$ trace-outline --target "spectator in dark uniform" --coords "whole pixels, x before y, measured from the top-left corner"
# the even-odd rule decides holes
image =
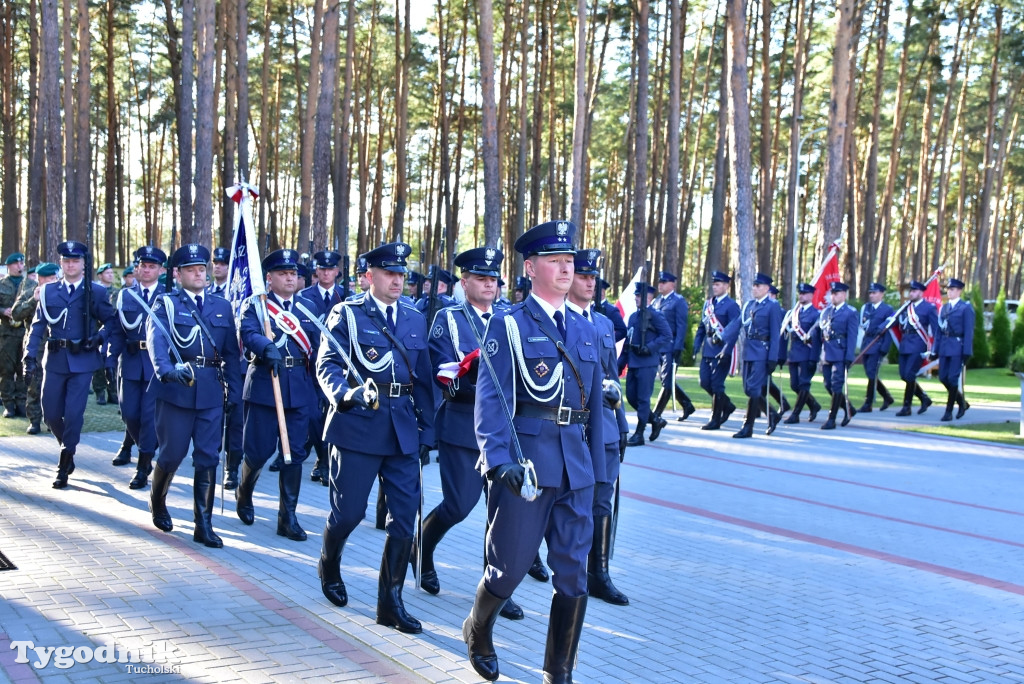
[[[134,286],[137,280],[134,271],[134,264],[130,264],[123,270],[122,279],[122,288],[129,288]]]
[[[530,293],[532,285],[529,277],[525,276],[517,276],[513,296],[513,304],[522,302]]]
[[[553,221],[531,228],[516,240],[515,247],[525,258],[525,269],[533,284],[533,292],[524,302],[490,320],[482,347],[475,416],[478,445],[482,453],[479,469],[488,477],[488,506],[487,567],[478,586],[472,611],[462,626],[471,664],[479,675],[493,681],[500,675],[491,635],[498,611],[527,573],[542,539],[546,539],[554,592],[551,605],[543,670],[546,681],[570,682],[585,616],[587,600],[587,563],[593,535],[594,480],[603,478],[604,450],[602,411],[602,372],[598,350],[600,342],[595,328],[565,306],[565,297],[572,285],[575,226],[567,221]]]
[[[627,446],[637,446],[645,444],[644,431],[648,424],[652,425],[651,440],[656,440],[665,422],[655,422],[650,403],[661,355],[664,350],[670,348],[672,343],[672,332],[663,315],[651,305],[656,289],[646,283],[637,283],[635,293],[638,309],[631,315],[627,325],[627,336],[618,360],[619,371],[626,368],[626,399],[636,411],[638,423],[635,432],[627,440]],[[647,310],[645,322],[644,306]]]
[[[13,307],[12,317],[27,326],[31,323],[35,314],[42,286],[56,281],[59,269],[56,264],[45,262],[36,265],[36,280],[28,279]],[[27,434],[37,434],[41,431],[42,411],[40,400],[41,382],[41,374],[37,371],[31,377],[25,376],[26,388],[26,412],[29,424],[26,430]],[[36,364],[42,359],[42,348],[37,351]],[[24,345],[28,343],[28,336],[25,336]]]
[[[117,403],[116,383],[113,377],[109,377],[104,368],[102,367],[94,373],[92,381],[92,388],[97,398],[97,404],[102,405]],[[105,300],[109,303],[113,303],[115,273],[110,263],[105,263],[96,268],[97,283],[103,288]],[[105,347],[99,350],[105,356],[107,351]]]
[[[743,350],[743,388],[748,400],[747,410],[741,430],[733,434],[734,438],[752,438],[754,421],[762,411],[770,419],[766,434],[772,434],[780,419],[778,413],[767,404],[766,393],[769,377],[769,367],[774,367],[778,358],[778,332],[781,328],[781,308],[768,297],[772,279],[763,273],[756,273],[752,287],[753,299],[745,302],[739,318],[733,320],[726,329],[726,339],[741,331],[745,340]]]
[[[933,356],[939,357],[939,378],[947,390],[947,404],[945,412],[940,421],[947,422],[952,420],[954,403],[958,408],[956,418],[960,420],[970,406],[963,393],[962,380],[963,368],[972,355],[975,314],[970,302],[961,299],[964,283],[958,279],[950,278],[947,285],[947,300],[938,314],[938,329],[933,347]]]
[[[856,355],[855,351],[859,321],[859,317],[856,311],[846,303],[849,286],[840,282],[833,282],[831,286],[832,303],[821,312],[819,325],[823,343],[823,375],[832,398],[828,420],[820,427],[825,430],[836,429],[835,420],[839,409],[843,408],[844,416],[841,425],[845,427],[856,413],[846,394],[847,377],[848,369]]]
[[[433,446],[433,395],[426,320],[413,306],[400,301],[410,247],[404,243],[387,243],[363,255],[368,265],[369,291],[362,297],[334,308],[327,322],[338,348],[325,339],[320,343],[316,366],[319,381],[330,403],[325,438],[332,446],[330,481],[331,510],[324,532],[319,571],[324,595],[337,606],[347,605],[347,590],[339,572],[345,542],[363,518],[372,484],[381,477],[387,504],[386,537],[378,584],[377,623],[408,633],[421,633],[421,623],[407,612],[401,594],[411,556],[414,524],[420,501],[420,456]],[[351,369],[379,386],[380,409],[367,408],[364,403],[346,411],[360,388],[350,385]],[[352,369],[339,353],[338,347],[351,355]]]
[[[180,288],[156,298],[152,315],[146,320],[147,346],[151,362],[159,382],[154,412],[159,453],[154,466],[150,505],[154,526],[166,532],[173,530],[173,522],[166,506],[167,492],[176,471],[192,446],[195,541],[211,548],[220,548],[224,544],[212,527],[212,512],[217,475],[225,405],[237,404],[241,400],[238,343],[233,314],[229,302],[221,297],[205,296],[206,273],[210,252],[199,244],[186,244],[171,256]]]
[[[151,307],[164,291],[158,280],[166,256],[163,251],[151,246],[145,246],[135,250],[134,257],[138,264],[138,283],[134,288],[122,288],[114,302],[118,315],[111,326],[106,361],[107,374],[115,376],[120,410],[130,439],[140,447],[136,473],[129,483],[129,489],[139,489],[146,486],[157,447],[157,439],[154,421],[155,404],[158,391],[157,383],[152,383],[154,369],[148,351],[146,337],[146,323],[149,314],[144,307]]]
[[[788,315],[785,327],[785,333],[789,339],[788,363],[789,367],[791,389],[797,393],[797,401],[790,416],[784,420],[785,424],[799,424],[799,416],[804,406],[808,406],[809,414],[808,420],[813,423],[822,407],[811,393],[812,381],[821,355],[821,332],[819,326],[820,312],[813,305],[814,287],[807,283],[799,283],[798,288],[798,303]]]
[[[876,282],[871,284],[868,291],[869,301],[861,310],[861,327],[864,332],[863,343],[865,347],[878,337],[878,341],[868,349],[862,351],[863,366],[868,380],[865,400],[858,412],[871,413],[876,391],[882,398],[883,402],[879,410],[884,411],[895,402],[893,397],[878,376],[882,359],[886,356],[893,342],[886,328],[889,319],[894,313],[894,309],[884,301],[885,285]]]
[[[216,247],[212,253],[212,279],[206,290],[207,295],[219,296],[226,299],[229,297],[229,285],[228,281],[230,258],[230,251],[224,247]]]
[[[313,345],[320,333],[311,320],[313,303],[296,294],[302,284],[297,271],[299,254],[296,250],[280,249],[269,254],[261,261],[268,285],[265,307],[258,297],[252,296],[241,305],[239,316],[239,337],[250,361],[243,389],[243,458],[239,484],[235,491],[237,516],[247,525],[254,524],[255,512],[252,498],[255,486],[265,464],[275,452],[280,435],[272,376],[278,378],[290,449],[291,463],[282,462],[279,472],[279,504],[276,533],[295,541],[304,541],[308,537],[298,522],[296,511],[302,476],[302,465],[307,455],[305,447],[312,412],[316,410],[314,379],[310,369],[314,351]],[[266,316],[269,316],[271,337],[267,336]]]
[[[923,359],[930,355],[934,334],[938,326],[935,306],[922,298],[926,286],[918,281],[911,281],[909,293],[910,304],[900,316],[898,323],[902,332],[899,348],[899,361],[900,377],[905,383],[903,406],[895,415],[902,417],[911,415],[911,404],[915,396],[920,399],[921,405],[916,413],[923,414],[933,402],[923,390],[917,380]]]
[[[39,287],[40,296],[23,361],[26,374],[30,376],[39,370],[38,355],[45,345],[42,363],[41,406],[44,420],[61,447],[57,476],[52,487],[59,489],[66,487],[68,478],[75,468],[74,457],[81,433],[91,377],[99,369],[102,373],[103,361],[100,351],[108,333],[107,326],[115,315],[102,285],[84,282],[84,266],[87,249],[85,244],[73,240],[58,244],[63,280]],[[86,329],[85,286],[91,288],[91,309],[87,318],[92,329]]]
[[[712,271],[712,296],[706,301],[702,310],[701,324],[696,333],[694,343],[694,359],[699,351],[702,356],[699,372],[701,388],[712,397],[712,418],[700,429],[709,430],[718,430],[737,408],[725,392],[725,382],[732,366],[733,345],[727,344],[722,337],[725,327],[740,315],[739,305],[728,295],[731,277],[721,271]]]
[[[660,431],[667,423],[660,415],[671,400],[673,390],[676,398],[683,410],[683,415],[677,418],[682,422],[696,410],[693,404],[674,376],[677,363],[682,363],[688,326],[688,301],[675,291],[676,276],[668,271],[660,271],[657,288],[659,295],[653,302],[653,307],[664,315],[672,335],[671,348],[667,348],[661,355],[658,371],[658,378],[661,383],[661,389],[652,418],[656,430]]]
[[[26,415],[26,384],[21,360],[25,335],[25,327],[23,322],[13,317],[13,308],[20,294],[24,291],[27,280],[24,275],[25,263],[24,255],[16,252],[6,257],[7,274],[0,279],[0,399],[4,405],[3,418],[12,418]]]

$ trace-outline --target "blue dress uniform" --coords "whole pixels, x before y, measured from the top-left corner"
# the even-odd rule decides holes
[[[592,542],[594,483],[604,478],[605,446],[603,432],[601,342],[595,328],[565,306],[557,308],[534,295],[489,321],[478,378],[475,420],[477,440],[481,451],[480,470],[488,476],[488,506],[487,565],[470,614],[462,626],[472,667],[485,679],[494,680],[500,674],[491,636],[498,609],[527,573],[542,539],[546,539],[554,593],[551,606],[544,666],[545,680],[570,681],[587,605],[587,560]],[[576,227],[568,221],[553,221],[531,228],[516,240],[515,247],[526,259],[572,254]],[[532,501],[522,497],[531,493],[526,481],[539,487]]]
[[[785,367],[787,363],[788,351],[787,339],[783,335],[781,328],[777,331],[778,343],[778,355],[774,363],[769,363],[768,370],[768,380],[769,396],[776,402],[781,414],[789,411],[791,407],[785,395],[776,383],[773,375],[776,369]],[[784,320],[786,311],[778,299],[779,290],[773,283],[770,287],[770,299],[779,308],[780,320]]]
[[[957,289],[956,293],[949,292],[950,299],[942,307],[938,315],[938,328],[932,351],[939,359],[939,378],[947,390],[947,407],[941,421],[946,422],[952,420],[952,411],[954,403],[958,406],[957,419],[962,418],[969,406],[964,396],[962,384],[962,373],[964,365],[972,354],[975,314],[972,306],[968,301],[959,299],[964,287],[964,282],[950,277],[946,289]]]
[[[767,287],[772,284],[772,279],[761,273],[756,273],[753,284],[765,286],[764,295],[759,299],[753,299],[744,304],[740,317],[730,322],[725,335],[727,341],[731,341],[733,335],[741,331],[745,339],[743,350],[743,388],[749,401],[742,429],[732,436],[740,439],[752,437],[754,420],[762,411],[769,416],[768,434],[772,434],[779,420],[778,413],[767,405],[766,394],[769,377],[769,366],[773,367],[777,363],[782,314],[779,305],[769,298]]]
[[[243,454],[242,448],[243,442],[243,408],[240,404],[230,406],[230,411],[227,417],[226,442],[223,449],[226,451],[224,489],[233,491],[238,485],[238,472]],[[230,286],[228,282],[221,284],[212,281],[206,289],[207,296],[215,296],[228,299],[230,292]],[[212,253],[212,260],[214,264],[221,263],[230,264],[231,253],[226,247],[216,247]],[[244,377],[247,371],[247,365],[244,359],[241,359],[240,373]]]
[[[644,430],[648,423],[652,425],[651,440],[655,440],[659,435],[663,425],[651,410],[651,399],[662,352],[672,346],[672,332],[662,313],[652,306],[647,306],[647,317],[646,330],[642,331],[642,313],[639,309],[630,316],[627,327],[627,336],[618,360],[619,369],[628,367],[626,378],[626,399],[636,411],[638,422],[636,430],[627,440],[627,446],[644,445]],[[656,291],[645,283],[637,283],[635,294],[646,304],[647,295]]]
[[[438,273],[438,283],[444,283],[450,292],[456,281],[452,273],[444,269],[440,269]],[[415,308],[426,316],[429,312],[431,299],[431,294],[423,294],[420,298],[415,301]],[[453,298],[446,293],[441,293],[436,296],[436,310],[453,305],[457,303]],[[433,275],[419,275],[426,282],[430,282]],[[436,266],[431,266],[431,273]]]
[[[605,315],[613,324],[615,335],[615,341],[618,342],[625,339],[627,331],[626,325],[621,313],[616,305],[610,303],[604,296],[604,294],[610,286],[608,282],[599,278],[598,283],[601,299],[599,306],[599,311]]]
[[[317,453],[317,460],[311,475],[311,480],[320,481],[323,486],[328,486],[329,464],[328,448],[322,437],[329,404],[318,383],[314,382],[318,400],[316,407],[311,404],[311,416],[307,448],[311,448]],[[311,312],[322,322],[326,321],[328,314],[334,306],[344,301],[342,288],[336,284],[326,291],[318,282],[298,293],[312,304]],[[337,269],[342,256],[338,253],[331,251],[320,251],[313,255],[313,266],[318,269]],[[319,333],[313,338],[319,341]]]
[[[203,289],[194,294],[183,287],[156,298],[152,314],[146,321],[146,343],[155,374],[151,383],[157,385],[154,415],[159,454],[154,465],[150,504],[154,525],[164,531],[172,531],[173,523],[166,506],[166,495],[174,474],[187,454],[191,443],[194,468],[194,505],[195,523],[194,540],[214,549],[224,545],[212,527],[212,512],[225,406],[239,403],[241,396],[238,345],[231,306],[224,298],[204,296]],[[177,269],[207,264],[210,255],[206,248],[194,243],[178,248],[171,259]],[[171,346],[177,350],[187,368],[180,368]]]
[[[350,391],[349,366],[335,346],[326,338],[320,342],[316,365],[318,379],[331,404],[324,437],[332,446],[330,481],[331,511],[326,524],[319,568],[323,594],[337,606],[347,605],[347,593],[340,575],[341,552],[349,536],[363,518],[372,484],[380,477],[388,508],[387,532],[378,585],[377,622],[410,633],[420,633],[421,624],[407,613],[402,600],[402,588],[411,556],[414,522],[421,499],[419,454],[433,446],[433,392],[426,320],[416,309],[400,300],[390,304],[375,298],[372,287],[363,297],[333,308],[326,325],[361,377],[375,382],[379,391],[379,409],[360,406],[344,412],[341,400]],[[383,279],[386,273],[405,273],[409,245],[389,242],[363,255],[374,274]]]
[[[935,306],[922,298],[910,303],[900,316],[897,322],[901,329],[902,334],[899,346],[899,370],[901,379],[906,383],[902,409],[895,415],[902,417],[911,415],[911,402],[916,395],[922,403],[917,413],[924,413],[933,402],[916,381],[923,359],[931,353],[930,342],[934,341],[925,339],[933,336],[938,327],[938,321]],[[924,284],[918,281],[911,281],[909,289],[922,293],[926,289]]]
[[[888,320],[895,313],[892,307],[883,301],[876,304],[869,302],[863,306],[861,311],[862,347],[862,359],[868,382],[865,400],[857,412],[871,412],[876,392],[882,397],[883,402],[879,410],[884,411],[895,402],[893,397],[878,376],[882,359],[887,355],[892,343],[891,337],[888,333]],[[886,286],[876,282],[869,285],[869,292],[886,293]],[[878,341],[868,349],[863,349],[877,337]]]
[[[106,361],[107,370],[116,372],[119,408],[130,438],[140,448],[136,472],[129,484],[130,489],[139,489],[146,486],[157,447],[157,439],[154,420],[157,385],[151,382],[154,375],[154,368],[148,353],[146,337],[146,321],[149,315],[145,308],[152,305],[166,291],[158,281],[147,288],[138,283],[119,292],[115,301],[116,316],[110,328]],[[138,263],[144,261],[161,265],[167,261],[163,251],[151,246],[145,246],[136,250],[133,256]]]
[[[787,358],[789,368],[791,389],[797,393],[797,400],[790,415],[784,422],[788,424],[798,424],[800,411],[807,405],[809,412],[809,421],[813,422],[821,408],[820,404],[811,393],[812,382],[821,354],[821,332],[819,326],[820,311],[808,301],[797,305],[788,313],[784,328],[784,335],[789,339],[789,350]],[[813,295],[815,288],[807,283],[800,283],[797,288],[800,295]]]
[[[244,453],[239,484],[235,491],[237,516],[247,525],[254,524],[255,514],[252,496],[263,467],[274,453],[280,436],[272,377],[277,375],[290,449],[291,463],[282,463],[279,473],[279,503],[277,534],[295,541],[305,541],[306,535],[295,515],[302,476],[302,466],[307,454],[305,447],[312,413],[316,408],[316,395],[310,368],[314,342],[319,339],[319,332],[310,318],[312,303],[298,295],[286,298],[269,291],[265,305],[255,296],[246,300],[240,309],[239,337],[250,361],[243,390],[243,435]],[[299,252],[282,248],[268,254],[261,262],[264,272],[297,270]],[[267,336],[264,315],[269,315],[272,338]]]
[[[700,387],[712,397],[712,419],[701,428],[707,430],[719,429],[734,411],[736,407],[725,392],[725,382],[731,370],[733,346],[722,338],[725,327],[740,316],[740,309],[738,304],[726,294],[707,299],[702,310],[701,324],[696,333],[694,343],[694,359],[698,350],[703,354],[699,371]],[[721,271],[712,271],[713,282],[727,283],[731,282],[731,277]]]
[[[856,357],[856,344],[859,325],[859,316],[856,310],[844,302],[830,305],[821,312],[819,325],[823,343],[823,376],[832,397],[831,409],[827,420],[820,429],[835,429],[835,419],[838,411],[842,406],[845,416],[841,424],[845,427],[856,413],[845,394],[848,368]],[[832,294],[848,292],[849,287],[845,283],[833,282],[831,288]]]
[[[79,442],[92,374],[103,367],[103,359],[99,350],[109,334],[109,325],[116,313],[106,297],[106,289],[97,283],[87,283],[84,279],[72,284],[62,280],[42,286],[23,360],[26,376],[32,376],[38,369],[37,354],[43,347],[41,403],[44,420],[61,447],[57,476],[52,486],[59,489],[66,487],[68,477],[75,469],[73,457]],[[85,259],[87,252],[87,245],[75,241],[61,242],[57,249],[63,259]],[[98,333],[85,328],[85,292],[83,285],[91,288],[90,326],[100,326]]]
[[[672,333],[671,348],[665,349],[661,355],[658,378],[661,383],[661,389],[654,413],[654,421],[664,428],[665,422],[660,416],[668,404],[674,390],[676,399],[683,410],[683,415],[677,419],[683,421],[695,412],[695,408],[691,400],[678,383],[674,375],[675,364],[682,361],[689,324],[688,317],[689,306],[687,300],[677,293],[673,291],[665,295],[657,296],[652,306],[663,314]],[[659,276],[659,283],[675,283],[678,277],[667,271],[660,271]]]

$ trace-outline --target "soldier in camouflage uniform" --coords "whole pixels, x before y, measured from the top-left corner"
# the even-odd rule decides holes
[[[92,390],[97,399],[97,404],[104,405],[117,402],[116,383],[112,377],[101,368],[94,373],[92,380]],[[114,285],[114,271],[110,263],[105,263],[96,268],[97,281],[105,290],[107,303],[111,303],[116,289]],[[106,348],[100,350],[105,357]],[[130,459],[130,444],[129,446],[129,461]]]
[[[34,316],[38,300],[39,285],[45,284],[56,281],[59,268],[56,264],[44,262],[35,267],[37,280],[27,279],[23,284],[22,289],[13,307],[12,317],[24,325],[29,325]],[[42,373],[37,371],[34,375],[25,378],[27,399],[25,408],[30,425],[25,431],[29,434],[38,434],[41,428],[42,414],[40,399]],[[41,366],[43,352],[41,348],[37,359]]]
[[[14,253],[6,257],[7,275],[0,279],[0,399],[4,407],[3,418],[10,418],[25,415],[26,390],[21,361],[22,346],[25,335],[25,325],[12,317],[13,307],[25,281],[24,273],[25,263],[24,254]]]

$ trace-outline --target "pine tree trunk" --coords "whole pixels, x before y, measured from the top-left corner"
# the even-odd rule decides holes
[[[236,44],[237,64],[237,104],[235,125],[237,144],[237,158],[238,178],[247,182],[251,181],[249,169],[249,147],[248,126],[249,120],[248,45],[248,0],[236,0],[237,6],[236,28],[237,32]],[[230,204],[224,201],[223,205],[234,211]],[[230,230],[229,220],[224,227]]]
[[[841,0],[838,9],[838,19],[832,65],[832,83],[829,108],[829,125],[825,188],[825,200],[823,220],[823,253],[828,250],[829,245],[839,237],[843,229],[844,202],[846,197],[846,153],[847,149],[849,97],[853,82],[852,69],[852,45],[854,38],[854,27],[857,22],[854,0]]]
[[[41,63],[40,109],[45,120],[45,126],[42,132],[45,142],[46,170],[46,238],[44,254],[57,254],[57,246],[64,236],[63,189],[64,166],[61,147],[62,139],[60,112],[60,38],[57,0],[41,0],[41,32],[43,56]]]
[[[635,109],[633,146],[635,163],[633,180],[632,235],[633,240],[629,264],[632,272],[644,265],[648,240],[647,235],[646,215],[648,150],[649,46],[649,0],[638,0],[636,4],[636,74]]]
[[[576,11],[574,83],[575,87],[572,146],[570,221],[580,227],[583,223],[582,211],[584,200],[585,150],[585,142],[587,111],[587,39],[587,7],[586,0],[576,0]],[[524,71],[521,77],[526,77]]]
[[[478,42],[480,53],[480,63],[482,108],[482,151],[484,178],[484,243],[489,244],[497,244],[501,234],[501,204],[500,171],[498,161],[498,143],[497,116],[495,98],[495,73],[493,31],[493,9],[491,0],[478,0]]]
[[[328,248],[327,227],[327,207],[329,199],[332,131],[333,127],[335,89],[339,43],[339,24],[340,2],[336,0],[328,0],[328,5],[324,14],[323,47],[321,58],[320,84],[316,109],[314,147],[313,178],[313,213],[310,239],[312,243],[311,255],[315,249]],[[306,243],[299,243],[298,249],[306,249]]]
[[[745,25],[746,9],[746,0],[727,0],[727,20],[728,87],[728,138],[730,169],[730,207],[736,230],[739,266],[739,284],[738,291],[744,299],[749,298],[755,271],[755,251],[751,173],[750,117],[747,96],[749,84],[747,70],[747,51]]]
[[[195,163],[195,198],[192,225],[182,224],[180,243],[195,242],[202,244],[211,244],[213,211],[212,198],[213,162],[213,132],[215,112],[214,99],[214,86],[216,27],[215,0],[197,0],[197,38],[198,70],[196,110]]]
[[[992,293],[989,281],[989,244],[992,239],[991,230],[992,203],[994,180],[994,147],[996,135],[995,122],[998,105],[1000,77],[999,70],[999,48],[1002,36],[1003,7],[996,5],[994,14],[995,32],[990,71],[983,166],[984,178],[980,194],[978,215],[975,266],[973,276],[974,283],[982,288],[983,297],[992,298]]]
[[[2,151],[2,174],[3,178],[2,199],[2,246],[3,254],[7,255],[20,250],[20,232],[18,222],[18,206],[15,105],[14,46],[16,27],[16,18],[14,2],[4,2],[0,7],[0,128],[0,135]]]

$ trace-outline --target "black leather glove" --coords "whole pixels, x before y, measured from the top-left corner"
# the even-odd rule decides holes
[[[628,438],[628,434],[629,433],[625,432],[620,433],[619,448],[620,463],[624,462],[624,458],[626,451]]]
[[[82,344],[82,349],[86,351],[93,351],[98,349],[102,346],[103,340],[102,335],[97,332],[89,337]]]
[[[105,378],[108,385],[113,385],[115,382],[115,369],[110,367],[105,367],[104,372]]]
[[[233,411],[237,406],[237,404],[228,400],[224,405],[224,415],[225,419],[230,416]]]
[[[168,383],[176,382],[185,386],[189,386],[193,379],[192,375],[185,368],[175,368],[160,377],[161,382]]]
[[[636,347],[636,354],[642,357],[647,357],[651,356],[651,351],[647,345],[641,345]]]
[[[520,496],[525,476],[525,469],[517,463],[507,463],[496,467],[489,472],[489,478],[493,481],[503,483],[515,496]]]
[[[279,350],[274,343],[270,343],[264,348],[262,355],[262,361],[270,368],[272,375],[279,376],[284,366],[283,359]]]
[[[430,462],[430,453],[431,447],[425,444],[421,444],[419,447],[419,456],[421,465],[428,465]]]
[[[38,362],[36,358],[32,357],[24,358],[23,367],[24,376],[26,384],[29,383],[36,373],[38,369]]]
[[[724,342],[723,341],[722,337],[717,333],[716,333],[712,336],[711,340],[714,345],[720,345]]]
[[[355,407],[370,408],[373,403],[368,400],[366,387],[361,385],[357,387],[351,388],[344,395],[339,405],[339,410],[347,410]]]
[[[770,376],[778,367],[778,362],[768,361],[766,367],[767,372]]]

